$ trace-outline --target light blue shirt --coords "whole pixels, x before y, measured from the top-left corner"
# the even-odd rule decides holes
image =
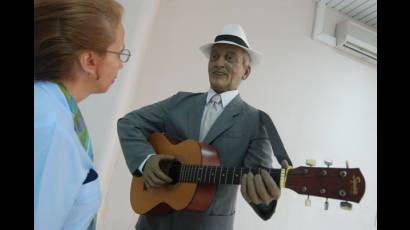
[[[218,116],[222,113],[224,109],[239,93],[239,91],[237,90],[230,90],[232,91],[227,91],[220,94],[222,103],[222,107],[219,111],[218,109]],[[208,109],[208,106],[207,106],[211,98],[216,94],[218,94],[211,88],[210,88],[207,93],[207,96],[204,111],[202,115],[201,122],[201,128],[204,119],[204,115],[205,115]],[[142,173],[142,170],[146,162],[153,154],[149,154],[140,165],[138,168],[141,173]]]
[[[101,196],[100,183],[98,178],[93,181],[83,185],[83,183],[91,167],[96,171],[93,163],[82,146],[74,129],[73,116],[70,110],[67,102],[63,94],[57,84],[43,81],[34,83],[34,187],[34,217],[36,230],[82,229],[86,229],[97,212],[101,201]]]

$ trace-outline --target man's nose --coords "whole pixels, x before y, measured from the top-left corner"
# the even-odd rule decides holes
[[[222,67],[224,67],[225,63],[225,61],[223,57],[218,57],[218,58],[215,62],[215,66]]]

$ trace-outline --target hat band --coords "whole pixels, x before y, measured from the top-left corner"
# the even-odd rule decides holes
[[[222,41],[222,40],[226,41],[230,41],[242,46],[247,47],[245,48],[249,48],[248,46],[240,37],[232,35],[220,35],[216,36],[214,43],[215,42]]]

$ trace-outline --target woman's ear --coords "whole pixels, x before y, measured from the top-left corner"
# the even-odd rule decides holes
[[[90,50],[86,50],[80,54],[79,59],[80,66],[83,71],[89,75],[94,76],[96,76],[97,71],[97,67],[98,57],[96,53]]]

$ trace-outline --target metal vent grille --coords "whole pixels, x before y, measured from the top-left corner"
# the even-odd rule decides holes
[[[337,11],[341,13],[362,23],[377,29],[377,0],[324,0],[326,7]]]

